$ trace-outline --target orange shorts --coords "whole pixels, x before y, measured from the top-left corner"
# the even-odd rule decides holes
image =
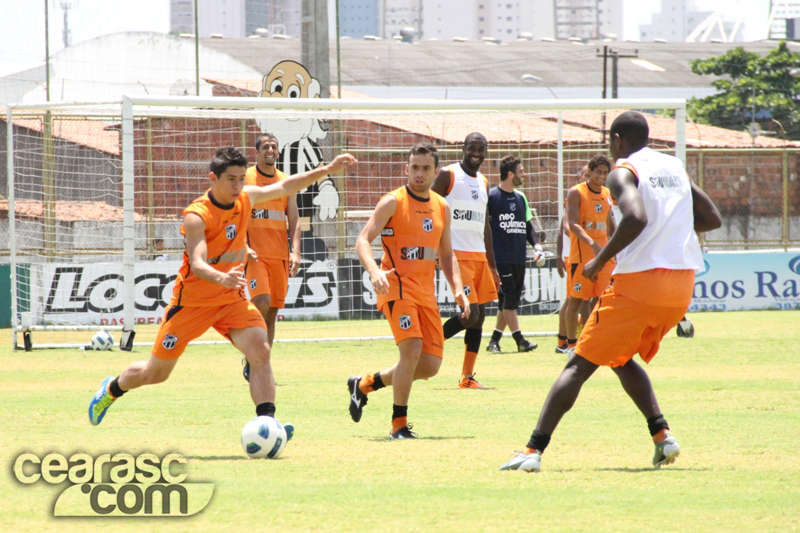
[[[397,345],[404,340],[411,338],[422,338],[422,352],[442,358],[443,354],[444,337],[442,323],[438,307],[432,307],[422,306],[413,301],[401,299],[387,302],[380,308],[388,320]]]
[[[270,307],[283,309],[288,288],[289,272],[289,262],[285,260],[266,258],[258,258],[257,260],[248,262],[245,273],[248,283],[248,287],[251,299],[257,296],[265,294],[270,296]]]
[[[487,261],[477,261],[459,258],[458,262],[465,293],[469,300],[470,304],[482,304],[497,300],[498,294]]]
[[[249,301],[243,299],[223,306],[205,307],[168,306],[165,311],[164,320],[159,330],[152,352],[156,358],[166,360],[177,359],[183,352],[189,342],[205,333],[210,327],[214,327],[219,333],[230,339],[229,332],[233,329],[242,329],[255,326],[266,329],[266,324],[261,314],[255,306]]]
[[[583,263],[578,264],[574,263],[567,265],[569,271],[567,288],[568,296],[584,300],[600,297],[609,285],[615,267],[615,263],[612,259],[604,266],[603,270],[599,273],[597,281],[593,282],[583,276]]]
[[[597,365],[615,367],[625,365],[637,352],[647,364],[657,354],[662,339],[683,317],[690,303],[694,285],[694,272],[690,270],[675,270],[656,269],[643,272],[615,275],[612,283],[600,298],[590,315],[575,349],[575,353]]]

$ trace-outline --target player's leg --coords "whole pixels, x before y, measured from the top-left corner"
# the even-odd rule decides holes
[[[482,328],[485,318],[485,304],[481,304],[477,306],[476,320],[470,327],[465,330],[464,342],[465,344],[465,352],[459,384],[459,388],[481,389],[486,388],[476,381],[474,377],[475,372],[474,369],[476,362],[482,337]]]
[[[267,324],[268,334],[272,333],[274,338],[274,333],[268,323],[269,314],[272,303],[271,278],[267,259],[259,258],[254,261],[249,261],[246,266],[245,275],[247,280],[250,297],[252,303],[258,310]],[[242,361],[243,367],[242,373],[245,380],[249,382],[250,370],[250,363],[245,356]],[[272,347],[271,339],[267,339]]]
[[[565,315],[565,321],[567,341],[567,345],[568,349],[574,348],[577,342],[577,335],[579,310],[583,304],[584,300],[576,297],[570,296],[567,302],[567,309]]]
[[[567,353],[568,347],[568,341],[566,319],[569,298],[565,298],[559,310],[559,321],[557,346],[555,350],[556,353]]]
[[[146,385],[161,383],[168,378],[178,359],[190,341],[203,334],[212,325],[217,308],[186,308],[178,306],[169,306],[165,311],[164,319],[157,335],[150,359],[133,363],[121,374],[115,378],[107,377],[91,400],[88,413],[90,421],[94,426],[101,422],[112,403],[128,391]]]
[[[272,416],[274,412],[274,404],[276,393],[275,383],[270,358],[270,350],[267,338],[266,329],[258,326],[239,329],[230,329],[229,335],[232,342],[244,355],[250,364],[250,389],[252,400],[257,407],[265,403],[273,403],[271,412],[258,413],[258,416]]]
[[[285,298],[288,290],[289,270],[289,261],[273,259],[266,260],[269,276],[270,298],[268,313],[264,316],[267,325],[268,341],[271,349],[272,348],[275,335],[275,329],[277,317],[280,309],[284,308],[285,304]]]
[[[525,264],[515,264],[509,266],[512,273],[512,281],[508,291],[508,296],[505,300],[503,308],[503,313],[513,337],[516,343],[518,352],[529,352],[537,348],[537,344],[528,342],[522,334],[520,329],[518,317],[518,309],[524,287]]]
[[[488,353],[499,353],[502,351],[499,343],[502,338],[504,331],[508,324],[507,324],[503,310],[504,296],[502,290],[498,290],[498,309],[496,317],[496,324],[489,342],[486,349]]]
[[[478,300],[474,277],[477,262],[467,260],[458,262],[464,288],[464,292],[467,297],[470,304],[470,315],[466,318],[461,317],[460,312],[448,319],[443,325],[444,338],[448,340],[465,329],[473,326],[478,319]]]

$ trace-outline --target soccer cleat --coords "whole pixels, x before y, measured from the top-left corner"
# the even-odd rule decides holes
[[[693,326],[690,320],[684,316],[681,320],[677,325],[676,332],[678,337],[691,338],[694,336],[695,331]]]
[[[501,353],[501,349],[499,345],[499,342],[494,341],[490,341],[490,342],[487,346],[486,351],[489,353]]]
[[[250,373],[250,366],[249,361],[245,358],[247,357],[242,357],[243,369],[242,373],[245,380],[249,383]]]
[[[362,376],[351,376],[347,382],[350,398],[349,409],[352,420],[357,423],[361,420],[363,407],[367,404],[368,400],[367,395],[360,390],[359,386]]]
[[[556,352],[554,353],[567,355],[569,352],[569,350],[567,345],[562,345],[564,346],[556,346],[555,351]]]
[[[92,425],[99,425],[103,419],[107,410],[116,399],[110,393],[108,389],[110,382],[114,379],[113,376],[108,376],[102,383],[100,388],[91,400],[88,411],[89,418]]]
[[[668,433],[665,440],[661,442],[655,443],[655,453],[653,459],[653,466],[659,468],[663,465],[668,465],[674,463],[676,459],[680,454],[680,447],[676,439]]]
[[[500,470],[522,470],[528,472],[540,472],[541,466],[541,452],[537,451],[535,453],[529,454],[520,453],[502,466],[501,466]]]
[[[535,350],[539,345],[535,343],[531,343],[524,338],[521,342],[517,343],[518,352],[529,352]]]
[[[404,426],[396,431],[391,431],[389,435],[391,439],[414,439],[418,438],[417,434],[411,431],[413,425],[409,424]]]
[[[287,442],[291,440],[293,436],[294,432],[294,428],[293,424],[289,423],[285,424],[283,424],[283,426],[287,436]]]
[[[488,388],[482,385],[474,379],[474,374],[462,379],[459,383],[459,388],[466,389],[485,389]]]

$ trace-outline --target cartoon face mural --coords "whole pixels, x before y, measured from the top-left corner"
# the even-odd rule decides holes
[[[255,119],[261,132],[269,132],[277,136],[280,155],[276,165],[279,169],[291,175],[311,170],[323,163],[323,153],[318,143],[327,137],[327,132],[319,119],[311,117],[284,118]],[[318,80],[312,77],[306,68],[296,61],[287,60],[277,63],[263,79],[262,90],[258,96],[264,98],[320,98],[321,86]],[[332,180],[328,178],[298,193],[297,200],[301,227],[304,231],[313,231],[311,221],[316,206],[318,208],[317,219],[322,222],[335,219],[339,205],[339,196]],[[305,234],[303,256],[324,254],[324,243],[321,250],[317,239],[307,239]],[[306,242],[311,246],[312,250],[306,250]]]

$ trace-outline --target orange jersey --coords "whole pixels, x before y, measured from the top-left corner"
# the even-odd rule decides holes
[[[388,193],[396,198],[396,208],[394,214],[381,232],[382,245],[384,252],[380,268],[387,271],[394,268],[395,272],[386,276],[390,287],[387,295],[378,294],[377,302],[379,310],[387,301],[402,300],[410,300],[427,307],[439,307],[436,300],[434,279],[437,253],[446,219],[446,200],[431,190],[429,198],[421,198],[414,195],[405,185],[404,186]]]
[[[253,205],[251,210],[249,228],[247,232],[249,246],[256,251],[259,258],[289,260],[289,247],[287,233],[287,214],[289,197],[282,197]],[[276,168],[274,176],[266,176],[256,166],[248,168],[246,176],[246,185],[264,186],[276,183],[287,178],[286,174]]]
[[[200,216],[206,225],[205,236],[207,247],[207,263],[218,271],[227,272],[236,266],[244,264],[247,259],[246,236],[251,207],[248,193],[242,192],[232,207],[228,208],[222,207],[207,193],[197,199],[184,210],[184,216],[190,213]],[[246,298],[242,290],[225,288],[221,285],[203,280],[193,274],[188,255],[185,250],[183,261],[176,280],[170,305],[198,307],[222,306]],[[181,225],[181,234],[185,235],[185,227]]]
[[[570,190],[576,190],[581,194],[579,224],[590,238],[602,247],[608,242],[608,220],[611,207],[609,188],[603,187],[600,193],[595,193],[589,188],[588,183],[584,182],[575,186]],[[594,258],[595,254],[591,247],[578,238],[575,232],[570,232],[570,263],[584,263]]]

